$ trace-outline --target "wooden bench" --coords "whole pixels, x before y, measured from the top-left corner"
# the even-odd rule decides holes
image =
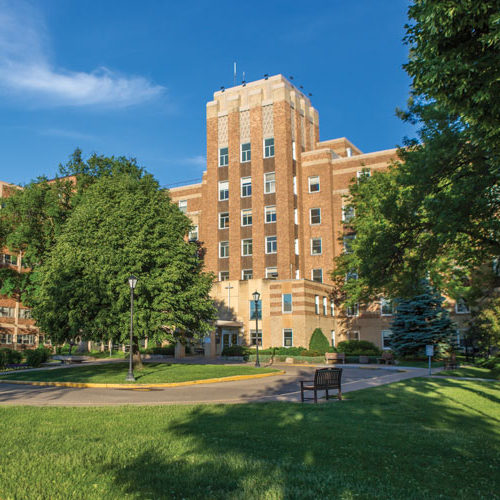
[[[60,355],[53,356],[52,360],[57,360],[64,364],[81,363],[87,360],[89,358],[86,356],[71,356],[61,355]]]
[[[390,352],[383,352],[382,355],[382,357],[376,359],[378,364],[384,363],[382,364],[395,364],[394,357],[392,353]]]
[[[327,364],[344,363],[345,365],[345,353],[327,353],[329,352],[325,353],[325,360]]]
[[[317,404],[317,390],[324,390],[326,393],[326,399],[329,400],[329,390],[338,390],[338,399],[342,400],[341,387],[341,382],[342,368],[323,368],[315,371],[315,376],[313,381],[300,381],[301,395],[301,401],[312,400]],[[314,398],[304,398],[304,391],[314,391]]]
[[[456,359],[456,354],[454,353],[452,353],[450,357],[444,360],[444,369],[447,370],[453,370],[458,368],[458,363]]]

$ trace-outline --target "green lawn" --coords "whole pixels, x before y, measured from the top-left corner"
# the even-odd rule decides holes
[[[500,499],[500,398],[496,384],[442,379],[414,379],[408,381],[348,394],[345,401],[319,404],[291,404],[279,403],[230,405],[85,408],[0,407],[0,498],[5,499],[221,499],[239,500],[398,499]]]
[[[200,365],[157,363],[144,363],[144,370],[134,370],[137,385],[138,384],[170,383],[233,376],[238,375],[248,375],[277,372],[279,370],[268,368],[256,368],[252,366],[210,365]],[[97,365],[92,365],[34,371],[15,371],[0,375],[0,379],[34,381],[46,381],[96,383],[107,383],[111,384],[122,383],[132,383],[124,381],[128,371],[128,362]]]
[[[466,377],[485,378],[496,379],[500,379],[500,372],[487,368],[475,366],[462,366],[455,370],[448,370],[437,373],[441,376]]]

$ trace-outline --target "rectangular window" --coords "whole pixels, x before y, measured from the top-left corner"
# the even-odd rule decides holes
[[[359,305],[360,304],[356,303],[352,305],[348,305],[346,309],[347,313],[347,317],[348,316],[352,317],[359,316]]]
[[[298,210],[296,207],[294,210],[294,224],[298,225]]]
[[[468,314],[470,311],[469,307],[463,299],[458,299],[455,304],[455,312],[458,314]]]
[[[312,269],[311,274],[312,280],[317,282],[322,283],[323,281],[323,270],[321,269]]]
[[[219,182],[219,201],[221,201],[228,200],[229,196],[229,182],[227,181],[223,181]]]
[[[241,144],[241,161],[242,163],[251,161],[251,143],[243,143],[245,144]]]
[[[295,239],[294,241],[294,245],[295,255],[299,255],[299,239]]]
[[[309,184],[309,193],[319,192],[320,190],[320,180],[319,176],[312,176],[308,178]]]
[[[354,206],[350,205],[346,205],[348,206],[342,206],[342,221],[346,223],[350,222],[354,219],[355,215],[355,210]]]
[[[224,147],[219,149],[219,167],[226,166],[228,166],[228,147]]]
[[[0,317],[14,317],[15,309],[10,307],[8,307],[0,306]]]
[[[391,341],[392,331],[390,330],[382,330],[381,333],[382,348],[385,349],[389,349],[391,348],[391,344],[390,339]]]
[[[13,335],[11,334],[0,334],[0,344],[12,344],[13,342]]]
[[[266,253],[268,254],[272,254],[277,253],[277,237],[275,236],[270,236],[266,237]]]
[[[357,171],[357,178],[358,182],[365,180],[370,178],[371,174],[371,172],[369,168],[364,168],[363,170],[359,171]]]
[[[180,200],[178,203],[179,209],[182,211],[180,212],[186,213],[187,211],[187,200]]]
[[[219,244],[219,257],[222,258],[228,258],[229,256],[229,241],[221,241]]]
[[[323,315],[326,316],[327,316],[327,297],[323,297]]]
[[[310,224],[313,225],[317,225],[321,224],[321,209],[319,208],[311,208],[310,211]]]
[[[352,245],[356,237],[356,235],[348,235],[343,237],[343,249],[344,253],[348,254],[352,253],[353,250]]]
[[[392,316],[394,313],[394,306],[393,301],[389,299],[381,298],[380,301],[381,316]]]
[[[267,194],[275,193],[275,172],[269,172],[264,175],[264,193]]]
[[[360,340],[360,332],[358,331],[349,331],[348,334],[348,340]]]
[[[253,277],[253,270],[251,269],[245,269],[247,270],[242,270],[242,280],[251,280]]]
[[[251,226],[252,224],[252,210],[250,209],[246,209],[241,211],[241,225],[244,226]]]
[[[262,331],[260,330],[259,329],[257,333],[255,330],[251,330],[251,345],[254,346],[257,344],[257,339],[258,337],[259,347],[262,346]]]
[[[229,279],[229,271],[220,271],[219,274],[219,281],[228,281]]]
[[[292,159],[295,160],[296,160],[296,145],[295,141],[292,141]]]
[[[283,332],[283,346],[286,347],[292,347],[293,345],[293,330],[291,329],[284,329]]]
[[[334,305],[334,301],[332,298],[330,301],[330,314],[333,318],[334,316],[335,309]]]
[[[35,343],[35,336],[33,335],[22,334],[24,335],[17,334],[17,343],[19,344],[30,345],[34,345]]]
[[[191,230],[189,232],[188,237],[190,241],[194,241],[198,240],[198,226],[192,226]]]
[[[271,279],[277,279],[278,277],[278,272],[276,267],[270,267],[266,268],[266,278]]]
[[[264,158],[267,158],[274,157],[275,153],[274,146],[274,138],[266,138],[268,139],[264,139]]]
[[[322,239],[320,238],[311,238],[311,255],[321,255],[322,253]]]
[[[315,295],[315,314],[319,314],[319,296],[317,295]]]
[[[335,331],[333,330],[331,330],[331,343],[332,347],[336,347],[336,342]]]
[[[291,313],[292,311],[292,294],[282,294],[282,312],[285,313]]]
[[[357,271],[353,269],[354,270],[352,270],[346,274],[346,281],[355,280],[359,279],[358,278],[358,274]]]
[[[297,195],[297,178],[295,175],[293,178],[293,191],[294,195]]]
[[[221,212],[223,213],[219,213],[219,229],[225,229],[229,228],[229,213],[227,212]]]
[[[250,307],[250,319],[255,321],[256,317],[256,313],[255,302],[256,301],[253,300],[249,301]],[[258,319],[262,319],[262,302],[263,301],[259,300],[257,305],[258,309]]]
[[[300,279],[300,270],[298,269],[296,269],[295,274],[295,279]]]
[[[242,242],[242,256],[251,256],[252,254],[252,239],[243,239]]]
[[[265,223],[271,223],[276,222],[276,207],[274,206],[266,206],[265,209]]]
[[[247,197],[251,196],[252,192],[251,177],[243,177],[245,178],[241,178],[241,197]]]
[[[32,317],[31,310],[26,308],[20,308],[19,311],[19,318],[22,319],[31,319]]]

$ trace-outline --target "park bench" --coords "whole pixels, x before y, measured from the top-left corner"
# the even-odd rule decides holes
[[[394,357],[392,353],[390,352],[384,352],[383,351],[382,356],[383,357],[377,358],[377,363],[380,364],[395,364]]]
[[[86,356],[73,356],[61,355],[57,355],[52,358],[54,360],[60,361],[64,364],[81,363],[87,360],[89,358]]]
[[[325,360],[327,364],[344,363],[345,365],[345,353],[330,353],[326,352],[325,355]]]
[[[341,382],[342,368],[323,368],[315,371],[314,381],[300,381],[301,395],[301,401],[309,400],[313,399],[316,404],[317,402],[317,390],[323,390],[326,392],[326,399],[329,400],[329,390],[338,390],[338,399],[342,400],[341,387]],[[304,398],[304,391],[314,391],[314,398]]]
[[[458,363],[456,359],[456,354],[454,353],[452,353],[450,357],[444,360],[444,369],[447,370],[453,370],[458,368]]]

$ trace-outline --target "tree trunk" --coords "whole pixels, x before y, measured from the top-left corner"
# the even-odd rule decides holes
[[[141,355],[139,349],[139,343],[137,338],[133,336],[132,354],[133,362],[133,366],[135,370],[140,370],[144,368],[144,366],[142,362]]]

